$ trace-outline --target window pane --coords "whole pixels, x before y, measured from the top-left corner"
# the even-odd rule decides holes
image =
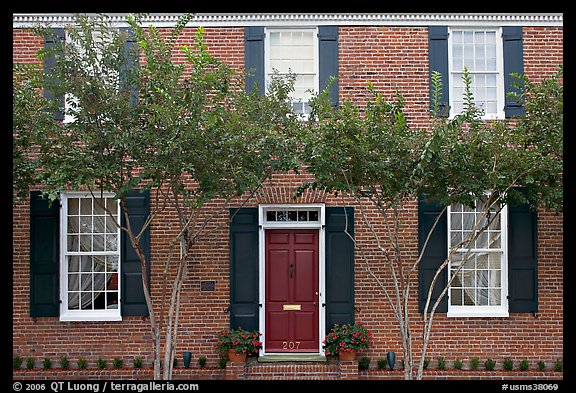
[[[69,198],[68,201],[68,215],[78,215],[79,213],[79,200],[76,198]]]
[[[475,290],[472,288],[465,288],[463,292],[464,298],[464,305],[467,306],[473,306],[476,304],[475,299]]]
[[[457,271],[457,269],[453,269],[451,273],[451,276],[454,276],[451,286],[454,287],[461,287],[462,285],[463,281],[462,279],[463,275],[462,271],[455,272]]]
[[[79,233],[80,229],[80,221],[78,217],[68,217],[67,223],[68,221],[67,229],[68,233],[72,234],[76,233]]]
[[[104,215],[106,214],[105,209],[105,199],[94,199],[94,215]]]
[[[76,256],[69,256],[68,259],[68,271],[71,272],[79,272],[80,270],[80,257]]]
[[[106,227],[106,233],[116,233],[118,229],[118,228],[114,219],[109,216],[107,216],[105,217]]]
[[[69,274],[68,277],[68,291],[79,291],[80,289],[79,282],[79,278],[80,278],[79,274]]]
[[[90,216],[81,216],[80,219],[80,233],[91,233],[92,231],[92,217]]]
[[[82,215],[91,215],[92,213],[92,202],[91,198],[82,198],[80,201],[80,208],[81,206],[80,213]]]
[[[102,235],[94,235],[92,239],[93,241],[93,251],[105,251],[104,245],[104,241],[105,237]]]
[[[77,235],[68,235],[67,238],[67,251],[70,251],[75,252],[79,251],[79,236]]]
[[[488,256],[489,258],[489,265],[488,265],[490,269],[501,269],[501,254],[499,253],[490,252]]]
[[[496,306],[500,306],[501,304],[501,290],[499,289],[493,289],[489,290],[489,305]]]
[[[455,306],[459,306],[463,305],[463,290],[461,289],[456,289],[452,288],[450,292],[450,304]]]
[[[107,309],[117,309],[118,307],[118,293],[116,292],[107,292]]]
[[[278,32],[271,32],[270,35],[270,44],[273,45],[279,45],[280,43],[280,33]]]

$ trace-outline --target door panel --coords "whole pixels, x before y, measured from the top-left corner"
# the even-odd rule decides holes
[[[290,256],[288,250],[269,250],[269,258],[274,261],[273,264],[273,269],[267,270],[267,280],[269,284],[269,290],[267,298],[273,302],[283,302],[288,301],[289,285],[289,266]],[[284,272],[286,274],[280,274],[280,272]],[[271,272],[277,272],[274,274]]]
[[[266,316],[265,314],[266,335],[265,348],[267,353],[282,352],[318,352],[319,348],[318,328],[319,324],[318,289],[319,275],[319,240],[318,230],[275,230],[266,230],[265,241],[265,267],[266,271],[265,296]]]

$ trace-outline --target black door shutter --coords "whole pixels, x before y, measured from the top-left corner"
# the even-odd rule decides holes
[[[319,64],[319,87],[321,91],[326,87],[331,77],[338,77],[338,26],[318,26]],[[331,100],[334,106],[338,106],[338,82],[337,80],[330,86],[330,94]]]
[[[531,210],[527,204],[515,206],[509,206],[508,238],[508,258],[509,312],[538,312],[538,274],[537,251],[537,213]]]
[[[430,110],[433,111],[433,104],[432,73],[435,71],[440,72],[442,84],[441,94],[438,111],[439,111],[438,115],[444,116],[448,116],[449,112],[449,93],[448,54],[448,30],[447,26],[429,26],[428,30],[429,36],[429,60],[430,82]]]
[[[32,191],[30,195],[30,317],[52,317],[59,316],[59,214],[60,202],[57,200],[49,204],[48,199],[43,198],[41,191]]]
[[[330,331],[334,324],[354,323],[354,243],[345,231],[347,219],[348,223],[347,230],[354,237],[354,211],[352,207],[325,207],[326,216],[325,223],[325,257],[326,311],[326,331]]]
[[[423,313],[430,286],[437,270],[447,257],[447,215],[443,214],[439,220],[429,240],[419,265],[419,312]],[[433,226],[436,219],[443,209],[441,205],[432,201],[427,201],[424,197],[420,197],[418,203],[418,245],[420,253],[428,235]],[[445,272],[438,277],[433,290],[428,312],[430,312],[433,304],[438,298],[440,294],[447,284],[447,273]],[[436,310],[438,312],[447,312],[448,307],[447,300],[447,296],[444,296]]]
[[[230,328],[236,328],[241,327],[247,330],[255,330],[259,328],[259,246],[258,208],[241,208],[239,209],[230,209],[231,220],[230,225]]]
[[[138,65],[137,39],[136,38],[133,29],[131,28],[120,28],[120,31],[127,33],[127,39],[124,50],[126,58],[126,63],[120,72],[120,84],[121,88],[126,89],[130,92],[130,102],[131,106],[135,106],[138,98],[138,93],[137,86],[130,83],[131,74]]]
[[[121,272],[122,276],[121,287],[121,312],[122,316],[148,316],[148,310],[144,294],[142,280],[142,271],[139,257],[134,250],[132,246],[129,238],[125,232],[121,230]],[[134,234],[138,234],[142,228],[150,212],[150,190],[132,190],[126,193],[126,204],[129,215],[130,224]],[[150,280],[150,233],[148,227],[141,236],[140,241],[140,245],[147,259],[147,269],[148,283]],[[126,223],[123,210],[121,213],[121,225],[125,227]]]
[[[44,40],[44,47],[46,51],[54,50],[50,55],[45,57],[44,62],[44,73],[49,74],[54,68],[56,64],[56,60],[57,52],[54,49],[55,46],[59,45],[65,41],[65,32],[63,28],[52,28],[53,35],[46,36]],[[44,97],[49,100],[56,100],[60,109],[59,111],[55,112],[54,118],[57,120],[64,120],[64,96],[57,92],[57,87],[60,81],[56,79],[48,77],[46,83],[44,90]]]
[[[260,95],[265,94],[264,59],[264,27],[258,26],[252,26],[248,27],[245,27],[245,69],[248,74],[246,81],[246,92],[252,92],[256,86]]]
[[[525,107],[514,98],[508,97],[508,93],[512,92],[521,93],[512,84],[515,82],[521,84],[519,80],[509,75],[512,73],[523,75],[524,71],[523,62],[523,51],[522,30],[522,26],[506,26],[502,28],[504,67],[505,108],[505,117],[507,118],[525,115]]]

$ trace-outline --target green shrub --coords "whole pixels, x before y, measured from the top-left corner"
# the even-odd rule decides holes
[[[14,356],[13,359],[13,369],[19,369],[21,366],[23,362],[23,360],[22,358],[18,356]]]
[[[379,359],[377,362],[377,368],[380,369],[385,369],[387,365],[387,359]]]
[[[454,368],[458,370],[461,370],[463,367],[463,361],[460,359],[458,358],[454,360]]]
[[[122,368],[123,364],[123,359],[121,358],[114,358],[113,361],[113,367],[116,368]]]
[[[50,369],[52,366],[52,362],[48,357],[44,358],[42,363],[43,369]]]
[[[539,371],[544,371],[546,368],[545,362],[543,361],[539,361],[537,364]]]
[[[369,357],[363,357],[358,361],[359,369],[361,370],[365,370],[369,369],[370,364],[371,360]]]
[[[207,360],[206,356],[200,356],[198,359],[198,363],[201,368],[204,368],[206,365]]]
[[[78,359],[77,364],[79,369],[86,369],[87,367],[87,360],[83,358],[79,358],[81,359]]]
[[[519,366],[519,370],[524,371],[528,370],[529,368],[529,363],[527,359],[523,359],[520,363]]]
[[[424,364],[423,368],[426,369],[428,368],[430,361],[430,359],[426,358],[424,360]]]
[[[496,363],[495,361],[490,358],[488,358],[484,364],[485,371],[486,370],[490,371],[494,370]]]
[[[479,366],[479,358],[477,357],[475,357],[470,360],[470,369],[473,370],[477,370]]]
[[[557,359],[555,362],[554,367],[554,371],[558,372],[562,372],[563,370],[563,361],[561,359]]]
[[[226,367],[227,361],[225,357],[221,357],[218,362],[218,367],[221,369],[225,369]]]
[[[514,363],[512,359],[508,357],[504,359],[503,364],[503,369],[507,371],[509,371],[513,370],[513,363]]]
[[[443,370],[447,369],[446,368],[446,362],[444,357],[438,357],[437,361],[438,367],[438,369]]]
[[[70,363],[66,356],[62,356],[59,360],[60,365],[61,369],[65,370],[69,369],[69,365]]]
[[[99,358],[97,361],[97,365],[98,369],[102,369],[101,370],[106,368],[106,360]]]
[[[133,360],[134,369],[135,368],[141,368],[142,366],[142,359],[139,357],[135,357]]]
[[[34,368],[35,366],[35,359],[32,357],[27,357],[26,362],[26,368],[29,369],[29,370]]]

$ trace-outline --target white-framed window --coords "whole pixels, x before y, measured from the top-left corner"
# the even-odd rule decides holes
[[[102,31],[94,30],[92,33],[92,39],[93,45],[96,51],[96,61],[92,62],[84,61],[79,65],[88,74],[94,76],[99,75],[102,80],[110,85],[115,86],[117,90],[120,85],[119,72],[103,65],[101,61],[103,55],[102,50],[103,46],[113,38],[110,36],[103,36]],[[64,119],[64,123],[73,123],[77,120],[75,114],[81,110],[78,98],[70,93],[66,93],[64,99],[64,104],[66,109]],[[84,55],[85,49],[80,43],[76,42],[70,33],[66,32],[65,41],[67,45],[74,45],[81,55]]]
[[[121,320],[120,307],[121,280],[120,269],[120,230],[117,224],[120,219],[120,205],[118,200],[113,198],[113,194],[105,193],[93,196],[88,192],[66,192],[61,195],[62,207],[60,221],[61,235],[60,272],[61,304],[60,321],[106,321]]]
[[[448,295],[448,316],[488,316],[508,317],[507,290],[507,206],[503,206],[500,211],[493,207],[489,216],[482,216],[483,203],[478,201],[476,207],[472,208],[460,204],[448,206],[448,251],[455,249],[454,255],[449,265],[449,270],[450,277],[454,276]],[[477,238],[466,245],[461,242],[472,235]],[[477,236],[473,235],[482,232]]]
[[[505,117],[504,108],[505,104],[502,32],[500,28],[483,29],[461,28],[450,28],[448,38],[450,102],[450,117],[462,112],[465,86],[462,78],[465,66],[470,73],[472,92],[476,106],[484,111],[483,117],[487,119],[501,119]]]
[[[268,84],[275,72],[280,76],[292,73],[296,75],[294,90],[291,96],[293,109],[296,113],[306,115],[310,113],[309,101],[311,97],[310,91],[318,92],[319,80],[318,40],[316,28],[270,28],[266,30],[265,69],[265,77]]]

